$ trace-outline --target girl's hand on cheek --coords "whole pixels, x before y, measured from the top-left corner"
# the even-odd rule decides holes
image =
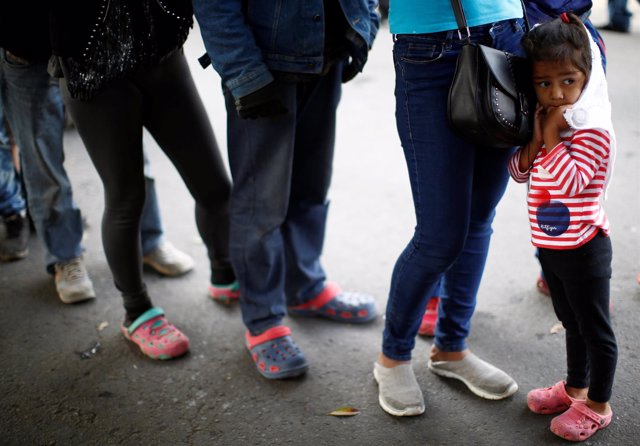
[[[547,107],[544,121],[542,125],[543,139],[546,147],[550,150],[561,142],[560,131],[570,128],[563,115],[564,112],[569,106],[560,106],[558,107]]]

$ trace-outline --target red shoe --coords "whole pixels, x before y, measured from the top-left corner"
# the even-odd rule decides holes
[[[585,402],[579,401],[575,401],[567,411],[551,420],[550,430],[558,436],[564,439],[572,441],[584,441],[600,430],[608,426],[612,419],[612,413],[605,416],[599,414],[590,409]]]
[[[546,296],[550,296],[550,291],[546,280],[541,276],[540,275],[537,279],[536,286],[539,292]]]
[[[211,298],[217,302],[224,304],[230,304],[239,300],[240,294],[239,285],[237,281],[234,281],[233,283],[226,285],[213,284],[209,285],[209,294]]]
[[[428,303],[419,328],[418,333],[420,335],[433,337],[435,333],[435,330],[438,318],[438,307],[440,299],[439,297],[431,297]]]
[[[527,396],[527,403],[530,410],[535,413],[540,414],[553,414],[566,411],[575,401],[584,401],[575,399],[567,394],[565,385],[565,381],[561,381],[550,387],[535,389],[530,391]]]

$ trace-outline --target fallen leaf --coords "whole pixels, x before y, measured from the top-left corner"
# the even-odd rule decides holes
[[[557,322],[557,323],[553,325],[549,331],[552,334],[556,334],[561,332],[565,329],[564,328],[561,322]]]
[[[109,324],[107,321],[102,321],[98,326],[98,331],[102,331],[103,330],[110,325]]]
[[[352,407],[341,407],[329,413],[328,415],[341,417],[358,415],[360,412],[356,409]]]

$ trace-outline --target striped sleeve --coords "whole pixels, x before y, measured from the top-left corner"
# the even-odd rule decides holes
[[[511,176],[516,182],[520,183],[524,183],[529,179],[530,173],[530,168],[525,172],[520,172],[519,168],[520,156],[525,147],[521,147],[513,154],[509,161],[508,166],[508,170]]]
[[[591,183],[603,163],[607,162],[610,148],[608,132],[598,129],[576,131],[568,146],[561,142],[549,152],[540,162],[540,166],[548,172],[553,178],[555,185],[564,195],[575,196],[583,192],[586,187]]]

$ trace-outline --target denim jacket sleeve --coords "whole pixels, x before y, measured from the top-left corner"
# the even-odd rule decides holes
[[[367,40],[370,49],[379,29],[380,23],[380,15],[377,11],[377,7],[379,2],[378,0],[367,0],[369,7],[370,14],[371,20],[371,24],[369,32],[369,40]]]
[[[192,0],[195,15],[199,25],[206,50],[210,57],[213,66],[220,76],[224,84],[230,91],[234,98],[245,96],[267,85],[274,79],[268,67],[264,62],[261,51],[256,42],[251,30],[247,25],[243,12],[243,0]]]

